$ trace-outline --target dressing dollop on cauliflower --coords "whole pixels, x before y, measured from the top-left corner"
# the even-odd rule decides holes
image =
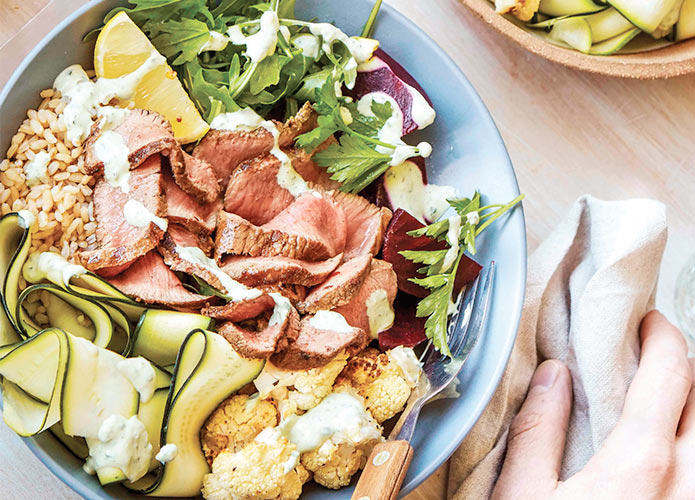
[[[381,354],[377,349],[369,348],[358,355],[350,359],[346,366],[336,381],[336,388],[348,386],[354,388],[365,401],[365,406],[377,422],[381,423],[391,418],[403,410],[412,390],[417,384],[421,371],[419,363],[412,349],[403,347],[397,347]]]
[[[261,398],[271,397],[276,403],[280,414],[283,419],[289,416],[302,413],[316,406],[327,395],[331,392],[334,382],[347,363],[347,354],[342,353],[323,366],[307,370],[299,370],[293,371],[283,370],[267,362],[263,370],[254,382],[259,392]]]
[[[209,417],[202,429],[200,435],[202,447],[207,460],[211,465],[216,456],[225,449],[235,452],[240,450],[266,428],[275,427],[278,422],[278,414],[274,405],[267,401],[260,400],[256,397],[250,397],[246,395],[234,395],[224,401]]]
[[[236,452],[229,449],[222,450],[213,461],[212,472],[204,476],[202,494],[206,500],[295,500],[300,497],[303,485],[311,476],[298,461],[299,455],[296,446],[283,437],[277,428],[269,428],[264,430],[251,441]]]

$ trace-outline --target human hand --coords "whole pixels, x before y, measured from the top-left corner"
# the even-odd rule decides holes
[[[493,500],[695,500],[695,359],[687,360],[687,347],[681,333],[656,310],[646,315],[640,326],[641,352],[639,367],[627,394],[622,416],[602,447],[580,472],[564,481],[558,480],[572,402],[571,378],[567,366],[556,360],[548,360],[541,364],[534,374],[526,400],[510,428],[506,458],[492,496]]]

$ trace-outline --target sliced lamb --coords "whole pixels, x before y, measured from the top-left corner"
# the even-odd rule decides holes
[[[129,152],[128,158],[130,163],[131,169],[135,169],[151,156],[157,153],[162,153],[168,155],[170,150],[180,148],[174,137],[170,124],[163,116],[155,112],[141,109],[136,109],[129,112],[123,121],[112,130],[122,137]],[[84,144],[85,154],[85,168],[88,174],[103,172],[104,165],[95,152],[94,145],[103,132],[97,125]]]
[[[322,311],[315,316],[306,316],[302,319],[298,336],[294,340],[290,340],[286,349],[277,351],[270,359],[273,364],[280,368],[291,370],[307,370],[325,365],[344,350],[351,356],[361,352],[368,344],[370,340],[369,334],[362,329],[349,326],[340,315],[333,312]]]
[[[141,257],[127,270],[118,276],[112,278],[108,281],[123,292],[139,301],[150,304],[155,303],[178,308],[199,308],[205,305],[212,298],[195,294],[186,289],[173,271],[166,266],[161,256],[155,251],[152,251]]]
[[[94,212],[97,225],[96,236],[99,245],[99,249],[81,252],[80,259],[85,267],[105,277],[113,276],[125,270],[138,258],[156,247],[164,232],[152,222],[140,228],[129,224],[124,215],[124,207],[129,200],[135,200],[143,204],[149,212],[159,217],[166,217],[166,206],[163,195],[160,155],[156,154],[147,159],[141,167],[130,172],[129,182],[130,190],[125,194],[120,187],[114,187],[103,178],[98,180],[93,192]]]
[[[330,310],[349,303],[358,292],[370,270],[372,258],[370,254],[359,256],[344,263],[340,266],[321,284],[312,290],[303,302],[298,305],[298,310],[303,314],[314,313],[320,310]]]
[[[189,231],[185,228],[179,225],[171,224],[158,247],[158,251],[163,257],[165,262],[172,270],[199,277],[218,290],[223,290],[222,284],[217,276],[206,267],[181,257],[177,251],[177,247],[192,248],[199,248],[207,257],[212,251],[212,243],[209,237],[201,237]]]
[[[215,255],[218,260],[225,255],[270,256],[284,256],[289,258],[314,261],[327,259],[335,256],[343,251],[346,239],[346,224],[344,212],[331,198],[313,192],[303,194],[292,204],[263,226],[256,226],[236,215],[221,211],[218,216],[218,225],[215,243]]]
[[[277,351],[287,349],[288,344],[294,340],[299,333],[299,316],[296,310],[290,306],[288,311],[275,317],[275,312],[265,328],[257,332],[244,329],[231,322],[225,322],[219,326],[218,331],[234,348],[240,354],[246,357],[267,359]]]
[[[210,164],[222,185],[226,187],[229,177],[242,162],[269,152],[274,146],[275,141],[271,132],[262,127],[251,131],[235,130],[210,130],[194,150],[194,156]],[[316,127],[316,115],[310,103],[306,103],[299,111],[296,116],[289,119],[286,123],[274,122],[279,134],[278,142],[281,147],[288,147],[297,136]]]
[[[347,237],[344,260],[348,260],[359,255],[368,254],[375,256],[380,250],[385,232],[391,219],[392,213],[388,208],[378,207],[360,196],[354,194],[334,191],[332,196],[345,213],[347,225]]]
[[[211,166],[203,160],[192,156],[179,148],[176,148],[171,151],[169,158],[171,169],[177,184],[187,193],[191,194],[200,204],[212,204],[217,202],[220,197],[221,191],[221,187]]]
[[[276,178],[282,162],[274,156],[267,154],[252,159],[242,164],[230,177],[224,197],[224,209],[228,212],[238,215],[256,225],[261,225],[269,221],[292,203],[296,199],[290,192],[279,185]]]
[[[313,262],[283,257],[253,257],[233,256],[225,258],[220,267],[233,278],[248,286],[255,287],[261,285],[280,283],[287,284],[296,284],[306,286],[314,286],[323,282],[340,263],[342,259],[342,253],[326,260]]]
[[[163,177],[164,192],[166,196],[167,210],[167,216],[170,223],[175,223],[180,224],[194,232],[209,235],[214,231],[216,223],[217,212],[220,210],[222,205],[221,200],[217,199],[213,202],[208,204],[201,204],[194,198],[185,192],[177,185],[172,176],[165,171]]]
[[[201,160],[192,157],[183,151],[174,136],[170,123],[161,115],[155,112],[141,109],[129,110],[123,121],[110,131],[121,136],[129,152],[128,157],[131,169],[135,169],[151,156],[158,153],[167,158],[177,183],[182,189],[203,203],[213,203],[220,195],[221,189],[209,164]],[[85,170],[91,174],[103,173],[104,165],[95,152],[95,144],[103,133],[99,125],[96,125],[85,143]]]
[[[201,310],[201,314],[208,316],[217,320],[222,320],[234,322],[239,322],[254,318],[264,312],[273,308],[275,303],[270,295],[264,294],[255,298],[237,302],[232,302],[219,306],[210,306]]]
[[[276,283],[275,284],[261,285],[257,286],[256,288],[266,293],[270,293],[273,292],[278,293],[288,299],[291,303],[294,306],[305,299],[307,295],[307,287],[299,285]]]
[[[397,292],[397,278],[390,263],[376,259],[372,259],[370,270],[356,295],[348,304],[335,308],[334,311],[343,315],[349,324],[362,329],[371,334],[372,338],[376,338],[378,333],[391,327],[394,317],[393,303]]]
[[[241,164],[230,177],[224,197],[224,209],[229,212],[238,215],[254,224],[259,225],[266,223],[287,207],[295,200],[295,196],[288,190],[278,184],[277,177],[281,167],[281,161],[273,155],[265,154],[251,159]],[[329,190],[339,187],[340,183],[333,181],[323,168],[319,167],[311,160],[311,156],[302,149],[294,148],[286,152],[295,171],[315,189],[319,191]]]

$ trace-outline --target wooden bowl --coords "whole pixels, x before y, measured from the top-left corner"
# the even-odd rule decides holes
[[[657,49],[631,54],[620,54],[608,56],[595,56],[564,48],[550,43],[518,26],[503,16],[496,13],[492,4],[487,0],[460,0],[485,22],[504,35],[510,38],[531,52],[563,65],[584,71],[626,78],[645,79],[666,78],[695,73],[695,39],[689,40]]]

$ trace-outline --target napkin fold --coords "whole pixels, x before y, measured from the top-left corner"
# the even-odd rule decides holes
[[[451,459],[449,471],[449,497],[455,500],[486,499],[491,494],[504,458],[509,425],[524,401],[531,377],[539,363],[548,358],[559,359],[566,363],[572,374],[574,400],[560,477],[564,480],[582,468],[612,430],[620,416],[629,384],[636,370],[639,358],[638,327],[643,316],[653,307],[661,260],[667,237],[665,206],[653,200],[602,201],[587,195],[576,201],[567,217],[538,248],[529,259],[526,298],[517,338],[507,369],[492,399],[480,419]]]

